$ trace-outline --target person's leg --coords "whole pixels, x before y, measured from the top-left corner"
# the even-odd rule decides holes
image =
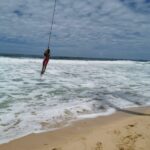
[[[43,71],[42,69],[43,73],[44,73],[46,69],[46,63],[43,67]]]
[[[48,63],[49,59],[44,59],[43,64],[43,65],[42,69],[41,74],[44,74],[45,71]]]
[[[46,59],[44,66],[44,72],[45,72],[49,59]]]
[[[42,74],[43,74],[45,69],[44,70],[45,66],[45,63],[46,59],[44,59],[43,62],[41,73]]]
[[[41,75],[44,73],[44,65],[42,66]]]

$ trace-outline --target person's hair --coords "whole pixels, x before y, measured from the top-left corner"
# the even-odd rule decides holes
[[[47,52],[50,53],[50,49],[48,47]]]

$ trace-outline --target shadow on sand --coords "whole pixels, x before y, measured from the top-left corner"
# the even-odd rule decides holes
[[[108,102],[105,102],[107,105],[111,107],[116,109],[118,111],[131,114],[135,115],[146,116],[150,116],[150,114],[148,114],[144,113],[131,110],[122,109],[107,101]]]

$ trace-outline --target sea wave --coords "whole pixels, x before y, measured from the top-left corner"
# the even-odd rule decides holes
[[[26,58],[22,59],[18,58],[0,57],[0,143],[7,142],[13,139],[30,133],[51,130],[58,128],[70,123],[72,121],[80,119],[94,117],[102,115],[108,115],[114,113],[118,108],[121,109],[132,107],[137,107],[150,105],[150,94],[149,90],[150,84],[150,62],[120,61],[93,61],[61,60],[51,60],[43,77],[40,76],[40,72],[42,61],[42,59],[38,59]]]

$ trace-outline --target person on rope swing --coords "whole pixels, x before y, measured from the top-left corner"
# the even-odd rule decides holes
[[[44,57],[43,64],[41,72],[41,75],[44,74],[45,71],[50,58],[50,50],[51,49],[47,48],[44,53]]]

